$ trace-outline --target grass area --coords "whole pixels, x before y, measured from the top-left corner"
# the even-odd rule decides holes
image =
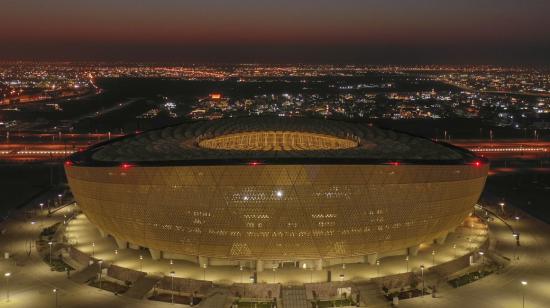
[[[50,264],[51,269],[52,271],[63,272],[67,271],[68,270],[72,271],[75,269],[60,259],[52,257],[51,261],[51,265],[50,262],[50,258],[49,254],[48,254],[44,256],[43,260],[45,263]]]
[[[337,307],[352,306],[356,304],[352,301],[348,299],[336,299],[334,300],[318,300],[314,306],[315,307],[320,308],[324,308]]]
[[[419,289],[413,289],[404,291],[396,292],[395,292],[385,295],[385,297],[388,301],[392,301],[395,296],[396,296],[401,300],[422,296],[422,291]],[[431,294],[431,293],[426,290],[425,289],[424,295]]]
[[[449,284],[455,288],[468,284],[484,277],[494,272],[491,270],[481,270],[479,271],[471,272],[463,275],[459,277],[448,281]]]
[[[273,303],[272,301],[266,302],[247,302],[243,301],[241,302],[237,302],[237,307],[240,308],[271,308],[273,307]]]
[[[41,233],[40,236],[49,237],[53,236],[61,224],[61,222],[58,222],[51,226],[44,228]]]
[[[172,297],[171,294],[167,293],[157,293],[147,299],[152,300],[166,302],[170,303],[172,301]],[[173,299],[174,297],[174,303],[181,304],[190,305],[191,301],[191,297],[189,296],[180,295],[174,294]],[[193,297],[193,305],[196,305],[202,301],[202,298],[197,297]]]
[[[101,289],[114,293],[118,294],[122,294],[126,292],[129,288],[126,286],[109,281],[102,281],[101,284]],[[95,280],[88,285],[98,288],[100,288],[99,283],[99,281]]]

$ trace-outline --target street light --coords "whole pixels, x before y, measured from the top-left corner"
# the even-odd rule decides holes
[[[54,293],[55,297],[55,307],[57,308],[58,306],[58,292],[57,288],[55,288],[51,291]]]
[[[118,249],[115,249],[114,251],[115,257],[115,261],[114,259],[115,263],[117,261],[118,253]]]
[[[99,270],[99,287],[101,290],[102,286],[102,266],[103,260],[98,260]]]
[[[409,256],[407,255],[405,259],[406,263],[406,272],[410,271],[409,270]]]
[[[432,250],[432,266],[435,266],[435,257],[436,251],[434,250]]]
[[[9,279],[11,275],[11,273],[9,272],[7,272],[3,275],[5,276],[6,284],[6,302],[9,302],[10,298],[9,287]]]
[[[522,294],[522,307],[524,308],[525,306],[525,289],[527,285],[527,281],[521,281],[521,285],[524,287],[522,291],[523,291]]]
[[[92,257],[94,257],[95,251],[95,242],[92,242]]]
[[[52,263],[52,248],[53,242],[49,241],[51,242],[48,242],[49,248],[49,264],[51,267]]]
[[[173,271],[170,272],[171,280],[171,303],[174,304],[174,278],[175,272]]]
[[[207,263],[203,264],[203,280],[207,281],[206,280],[206,272],[207,264],[205,264]]]
[[[377,272],[377,276],[381,275],[380,274],[380,261],[378,260],[376,260]]]
[[[482,260],[481,264],[483,265],[484,263],[484,252],[483,251],[479,251],[478,254],[480,255]]]
[[[425,287],[424,280],[424,267],[425,269],[424,265],[421,265],[420,267],[421,271],[422,286],[422,290],[421,292],[423,298],[424,295],[424,285]]]
[[[140,271],[143,271],[143,256],[141,255],[139,255],[140,265]]]
[[[456,259],[457,257],[456,248],[457,248],[456,244],[452,244],[454,245],[452,246],[454,253]]]
[[[240,280],[242,284],[243,282],[243,267],[241,264],[240,269],[241,275],[239,276],[241,276]]]

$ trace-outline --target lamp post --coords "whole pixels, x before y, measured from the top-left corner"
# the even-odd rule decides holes
[[[115,256],[115,260],[114,260],[116,263],[118,256],[118,249],[115,249],[114,252]]]
[[[205,264],[207,263],[203,264],[203,280],[207,281],[206,280],[206,272],[207,264]]]
[[[276,281],[276,268],[274,265],[272,269],[273,273],[273,283],[277,282]]]
[[[521,281],[521,285],[524,287],[522,291],[523,291],[522,294],[522,307],[525,308],[525,289],[527,285],[527,281]]]
[[[481,261],[482,266],[484,263],[484,252],[483,251],[479,251],[478,253],[481,257],[482,260]]]
[[[49,264],[51,267],[52,263],[52,248],[53,242],[49,241],[51,242],[48,242],[49,248]]]
[[[424,279],[424,267],[425,269],[424,265],[421,265],[420,267],[421,271],[422,286],[422,290],[421,292],[423,298],[424,295],[424,290],[425,286]]]
[[[380,276],[380,261],[378,260],[376,260],[377,272],[377,276]]]
[[[242,285],[243,282],[243,266],[241,265],[239,269],[240,271],[240,281]]]
[[[432,266],[435,266],[435,257],[436,251],[434,250],[432,250]]]
[[[143,271],[143,256],[141,255],[139,255],[140,265],[140,271]]]
[[[504,214],[504,209],[505,203],[504,202],[500,202],[499,204],[501,211],[502,214]]]
[[[406,263],[406,272],[410,271],[409,270],[409,256],[407,255],[405,259]]]
[[[55,288],[51,291],[54,293],[55,297],[55,307],[57,308],[58,306],[58,292],[57,288]]]
[[[453,248],[452,246],[453,249],[455,258],[457,258],[456,246],[457,248],[456,244],[453,244]]]
[[[92,257],[94,257],[95,251],[95,242],[92,242]]]
[[[174,303],[174,280],[175,272],[173,271],[170,272],[171,280],[171,302],[173,306]]]
[[[103,260],[98,260],[99,270],[99,287],[101,290],[102,286],[102,266]]]
[[[9,302],[10,298],[9,285],[9,279],[11,275],[11,273],[10,272],[6,272],[4,275],[6,282],[6,302]]]

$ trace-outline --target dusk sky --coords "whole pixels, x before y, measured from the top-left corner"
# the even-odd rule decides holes
[[[92,1],[72,0],[1,0],[0,5],[0,60],[113,60],[211,62],[274,62],[379,63],[433,63],[550,64],[550,0],[465,0],[459,1],[437,0],[283,0],[275,1],[253,0],[99,0]]]

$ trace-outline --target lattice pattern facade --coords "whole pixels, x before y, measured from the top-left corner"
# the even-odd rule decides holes
[[[70,186],[80,207],[92,222],[104,231],[120,239],[149,248],[183,255],[242,260],[295,260],[350,257],[398,250],[434,239],[458,226],[472,209],[483,188],[488,169],[488,164],[472,165],[290,165],[167,166],[151,167],[135,166],[131,168],[67,165],[66,170]]]
[[[230,134],[203,140],[198,142],[198,146],[204,148],[224,150],[249,151],[277,151],[332,150],[347,149],[356,147],[360,144],[356,141],[322,134],[303,132],[281,131],[261,131],[257,132],[247,132]]]

